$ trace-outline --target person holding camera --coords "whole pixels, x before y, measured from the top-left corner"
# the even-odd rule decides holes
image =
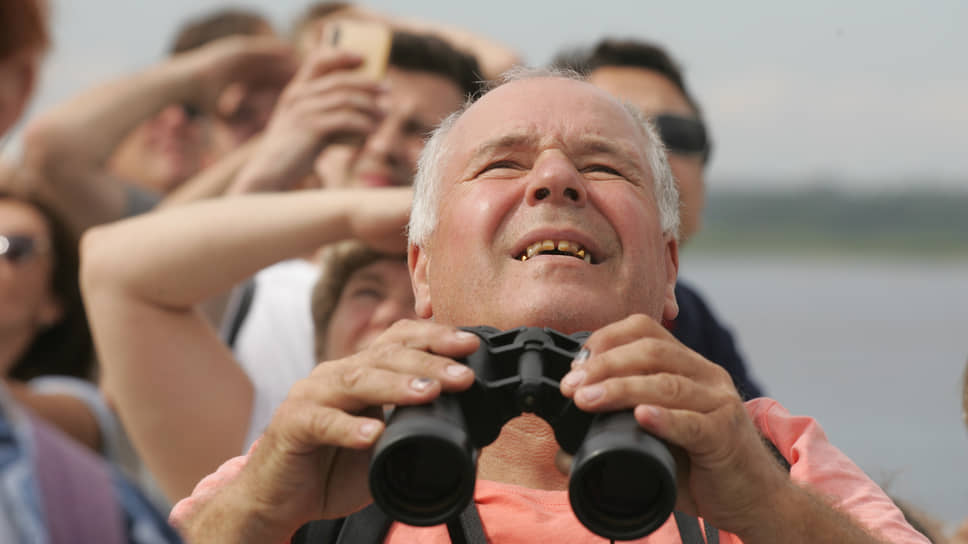
[[[312,520],[352,517],[372,501],[367,472],[374,444],[385,428],[382,407],[426,404],[446,393],[466,391],[476,378],[468,366],[455,362],[479,348],[479,337],[455,327],[484,325],[503,330],[524,326],[547,327],[565,334],[591,331],[570,372],[560,380],[560,393],[586,413],[630,411],[640,428],[669,444],[679,466],[675,509],[700,519],[704,530],[724,542],[864,542],[925,543],[880,488],[827,440],[813,419],[792,416],[775,401],[764,398],[743,402],[726,371],[680,344],[659,322],[677,315],[674,288],[678,265],[678,194],[655,131],[640,113],[585,82],[543,72],[517,75],[443,122],[421,155],[409,228],[409,263],[419,321],[399,321],[358,354],[318,364],[312,375],[295,386],[250,454],[210,480],[171,517],[190,541],[281,542]],[[485,539],[496,542],[590,542],[600,540],[580,523],[567,504],[568,461],[543,419],[526,414],[507,422],[497,440],[479,453],[474,503]],[[391,542],[447,542],[448,529],[394,524],[375,539]],[[672,516],[643,542],[678,542],[681,536]],[[765,441],[771,442],[790,466],[788,471],[775,459]]]

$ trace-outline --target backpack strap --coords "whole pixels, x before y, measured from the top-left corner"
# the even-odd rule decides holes
[[[291,544],[376,544],[382,542],[389,530],[392,521],[375,503],[345,518],[330,520],[316,520],[303,525],[292,537]]]
[[[317,520],[304,525],[292,536],[291,544],[378,544],[384,540],[393,522],[375,503],[345,518],[333,520]],[[448,532],[453,544],[486,544],[487,540],[483,529],[483,525],[475,504],[472,502],[459,516],[447,523]]]
[[[31,413],[30,420],[34,448],[33,459],[36,469],[36,478],[43,506],[50,543],[97,542],[107,544],[121,544],[125,541],[123,516],[114,490],[111,472],[103,460],[74,443]]]
[[[448,533],[453,544],[487,544],[487,539],[483,528],[483,524],[476,506],[476,502],[472,501],[467,508],[457,517],[447,522]]]
[[[700,530],[698,518],[682,512],[677,511],[673,513],[679,531],[682,544],[719,544],[719,531],[715,527],[708,523],[704,522],[704,531]],[[773,442],[763,436],[763,442],[770,450],[780,465],[789,473],[791,466]],[[703,533],[705,533],[705,539],[703,539]]]
[[[256,288],[256,283],[252,277],[232,291],[224,316],[220,332],[220,335],[225,343],[231,348],[235,345],[238,335],[247,317],[253,301]]]

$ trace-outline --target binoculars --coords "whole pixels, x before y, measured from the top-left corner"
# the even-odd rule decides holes
[[[459,515],[473,499],[479,450],[496,440],[505,422],[526,412],[536,414],[551,425],[559,448],[574,456],[569,479],[569,500],[574,514],[590,531],[611,540],[629,540],[645,536],[661,526],[671,514],[676,500],[676,464],[667,446],[639,426],[630,410],[597,414],[582,411],[560,393],[560,380],[569,372],[572,361],[590,332],[566,335],[547,328],[525,327],[504,331],[488,327],[463,328],[481,338],[479,349],[461,362],[475,370],[475,381],[469,389],[455,394],[444,393],[430,404],[396,407],[389,416],[385,430],[375,446],[369,472],[370,491],[376,503],[391,518],[410,525],[427,526],[445,523]]]

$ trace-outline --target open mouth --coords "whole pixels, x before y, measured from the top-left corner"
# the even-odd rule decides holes
[[[523,262],[540,255],[554,255],[574,257],[583,260],[587,263],[592,264],[596,264],[590,252],[576,242],[567,240],[542,240],[534,243],[530,245],[520,254],[514,258]]]

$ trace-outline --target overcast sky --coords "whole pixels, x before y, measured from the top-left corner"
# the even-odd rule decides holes
[[[508,43],[531,64],[545,63],[561,45],[589,43],[606,34],[647,38],[663,43],[684,65],[687,78],[707,111],[716,147],[710,174],[712,185],[794,185],[820,178],[850,188],[896,188],[915,179],[968,190],[968,2],[960,0],[908,1],[877,0],[790,2],[759,1],[703,2],[686,0],[568,1],[491,0],[475,2],[444,0],[371,1],[368,5],[393,13],[429,18],[465,27]],[[51,0],[54,7],[54,45],[32,113],[98,82],[160,59],[181,20],[233,2],[212,0]],[[266,12],[282,30],[307,3],[300,0],[241,2]],[[17,149],[16,137],[7,152]]]

